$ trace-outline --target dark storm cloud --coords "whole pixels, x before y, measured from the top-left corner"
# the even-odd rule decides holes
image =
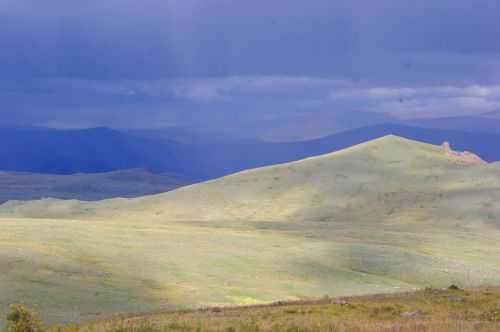
[[[337,81],[349,82],[342,87],[358,91],[374,88],[398,89],[403,88],[424,89],[451,86],[459,90],[476,86],[494,89],[500,82],[500,19],[500,2],[493,0],[429,0],[413,1],[389,0],[369,1],[297,0],[251,1],[217,0],[99,0],[75,1],[1,0],[0,5],[0,95],[3,112],[11,112],[4,122],[45,123],[116,124],[147,117],[145,123],[163,121],[167,123],[197,121],[201,110],[233,116],[237,113],[258,109],[285,115],[284,108],[299,112],[306,106],[352,109],[364,103],[362,93],[357,100],[331,98],[339,88]],[[496,100],[490,95],[480,100],[468,100],[469,112],[497,107]],[[421,92],[411,95],[418,107],[411,108],[414,112],[433,113],[424,107],[433,96]],[[371,98],[366,108],[397,113],[392,104],[375,104]],[[247,80],[270,83],[265,90],[249,90]],[[302,79],[309,81],[298,88],[289,84]],[[438,103],[444,107],[457,103]]]
[[[376,66],[395,67],[389,72],[410,71],[412,66],[427,66],[426,53],[440,53],[439,63],[446,63],[445,54],[452,56],[455,65],[459,66],[479,55],[486,57],[499,55],[500,47],[496,37],[500,34],[500,4],[495,0],[485,1],[411,1],[389,0],[376,1],[286,0],[264,1],[194,0],[172,1],[147,0],[67,1],[22,1],[4,0],[0,6],[2,54],[1,69],[12,76],[43,76],[97,78],[159,78],[185,76],[215,76],[251,74],[318,75],[350,76],[361,79],[384,75]],[[473,63],[469,63],[480,71],[484,69]]]

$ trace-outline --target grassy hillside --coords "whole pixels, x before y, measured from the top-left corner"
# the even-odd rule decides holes
[[[156,332],[197,331],[272,332],[347,331],[372,332],[387,331],[414,332],[421,331],[458,332],[500,331],[500,289],[493,286],[469,290],[447,290],[427,289],[423,291],[393,295],[381,295],[335,299],[325,298],[320,300],[293,302],[280,302],[265,306],[253,306],[222,308],[210,308],[197,311],[189,311],[125,316],[102,320],[78,327],[85,331],[102,332],[123,331]],[[72,325],[56,331],[74,331],[76,326]]]
[[[63,175],[28,173],[10,172],[0,172],[0,204],[10,200],[31,200],[45,198],[76,199],[89,201],[115,197],[136,197],[169,191],[194,182],[194,180],[174,174],[166,173],[155,174],[139,169],[126,170],[104,173]]]
[[[248,171],[163,194],[133,199],[117,199],[93,202],[45,200],[27,203],[11,202],[0,207],[0,299],[0,310],[9,303],[22,301],[36,307],[50,323],[93,318],[98,314],[200,306],[263,303],[278,300],[402,291],[431,286],[496,284],[500,283],[500,207],[496,203],[500,198],[500,171],[498,164],[476,165],[445,155],[442,148],[390,136],[331,154],[292,163]]]
[[[442,148],[393,136],[388,136],[337,152],[296,162],[246,171],[163,194],[127,200],[115,199],[93,203],[66,201],[13,202],[1,207],[0,213],[16,216],[56,218],[147,218],[162,221],[291,221],[324,221],[377,224],[382,223],[422,223],[439,220],[440,226],[461,221],[461,225],[476,225],[483,222],[498,228],[499,206],[495,203],[500,196],[500,175],[496,164],[486,165],[469,164],[445,154]]]

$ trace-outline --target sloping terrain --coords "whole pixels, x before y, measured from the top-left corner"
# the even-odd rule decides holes
[[[500,287],[487,287],[464,290],[452,287],[447,289],[430,289],[400,294],[381,294],[369,296],[338,298],[325,298],[317,300],[285,302],[281,301],[266,305],[242,306],[222,308],[217,307],[174,312],[125,315],[99,320],[90,324],[74,325],[51,329],[49,331],[73,332],[76,327],[85,332],[136,332],[191,332],[198,331],[209,332],[224,331],[281,332],[300,331],[304,332],[323,331],[350,331],[369,332],[392,331],[405,332],[428,331],[451,332],[496,332],[500,330]]]
[[[42,216],[49,218],[118,218],[138,216],[152,218],[163,221],[181,220],[186,221],[231,221],[235,220],[254,221],[330,221],[373,222],[382,220],[403,218],[408,221],[428,220],[439,216],[445,221],[454,221],[468,218],[467,222],[472,223],[471,217],[494,224],[496,220],[487,216],[498,211],[495,202],[500,196],[500,175],[495,164],[478,165],[450,156],[443,147],[424,144],[392,136],[379,139],[337,152],[296,162],[246,171],[163,194],[127,200],[107,200],[95,203],[56,201],[45,201],[29,203],[10,202],[0,210],[27,217]],[[466,208],[466,216],[461,208]]]
[[[189,162],[184,162],[183,146],[173,141],[148,139],[132,136],[113,130],[105,128],[96,128],[76,130],[59,130],[46,128],[18,127],[0,127],[0,140],[6,144],[0,144],[0,169],[6,171],[28,172],[54,174],[99,173],[125,169],[142,168],[157,172],[169,172],[186,175],[190,173]]]
[[[203,130],[192,129],[187,127],[165,127],[167,128],[143,129],[138,129],[122,130],[127,134],[150,139],[161,139],[172,140],[180,143],[189,144],[227,144],[250,143],[257,143],[256,139],[253,140],[230,136],[222,132]]]
[[[226,127],[238,135],[245,135],[250,138],[254,138],[266,142],[295,142],[319,139],[323,137],[353,130],[354,129],[399,121],[390,114],[358,111],[354,112],[345,111],[325,112],[314,111],[316,112],[303,112],[299,114],[271,119],[265,119],[255,120],[249,119],[245,121],[244,126],[235,126],[234,124]]]
[[[30,200],[46,198],[73,199],[88,201],[119,197],[135,197],[165,192],[193,183],[192,179],[168,173],[159,173],[155,174],[139,169],[133,169],[104,173],[60,175],[30,173],[8,172],[0,172],[0,204],[10,200]]]
[[[492,133],[500,133],[500,111],[491,112],[474,115],[451,117],[412,120],[406,121],[406,125],[428,128],[434,128],[445,129],[469,132]]]
[[[297,162],[248,171],[157,195],[131,199],[116,199],[92,202],[45,200],[30,202],[10,202],[0,206],[0,291],[0,308],[14,302],[31,303],[50,323],[92,318],[99,314],[214,305],[263,303],[278,300],[402,291],[431,286],[498,284],[500,280],[500,207],[500,169],[498,164],[481,164],[446,153],[443,148],[389,136],[334,153]]]

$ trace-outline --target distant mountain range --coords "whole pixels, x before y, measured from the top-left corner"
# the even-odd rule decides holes
[[[5,143],[0,146],[0,170],[56,174],[94,173],[136,168],[142,168],[156,173],[167,172],[194,179],[210,179],[247,169],[287,162],[331,152],[390,134],[433,144],[440,144],[444,141],[449,141],[454,149],[472,151],[488,161],[500,161],[500,133],[476,133],[452,130],[420,128],[396,124],[382,124],[357,129],[332,135],[319,139],[306,141],[285,143],[254,143],[240,142],[201,144],[187,144],[165,139],[141,137],[106,128],[99,128],[79,130],[61,130],[38,128],[5,127],[0,129],[0,141]]]
[[[244,137],[254,140],[266,142],[286,142],[301,141],[321,138],[330,135],[361,128],[388,123],[426,128],[445,129],[463,131],[489,133],[500,133],[500,111],[484,113],[475,115],[409,120],[401,120],[389,114],[363,111],[347,112],[337,111],[333,112],[312,112],[291,116],[265,120],[255,120],[245,122],[244,126],[223,126],[226,136],[237,137]],[[220,139],[217,143],[221,143]]]
[[[492,133],[500,133],[500,112],[491,112],[473,116],[450,117],[442,118],[414,120],[405,122],[407,125],[428,128],[445,129],[471,132]]]
[[[142,168],[156,172],[170,171],[175,174],[177,170],[184,170],[186,165],[179,165],[181,145],[177,142],[161,139],[148,139],[129,135],[118,131],[105,128],[97,128],[77,130],[61,130],[42,128],[20,127],[2,127],[0,131],[0,140],[6,144],[0,145],[0,170],[61,174],[106,172],[123,169]]]
[[[138,129],[122,130],[126,133],[137,137],[141,137],[151,139],[164,139],[186,144],[223,144],[246,143],[254,143],[259,140],[253,139],[245,139],[219,132],[202,130],[180,127],[168,127],[164,128]]]
[[[350,112],[345,112],[337,111],[335,112],[304,112],[306,113],[285,117],[280,117],[273,119],[248,121],[243,128],[230,126],[227,130],[234,136],[247,137],[256,140],[267,142],[295,142],[316,139],[342,132],[383,123],[395,123],[399,120],[388,114],[362,111]]]

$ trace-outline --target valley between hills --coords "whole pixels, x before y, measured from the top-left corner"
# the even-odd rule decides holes
[[[10,201],[0,206],[0,279],[0,311],[4,311],[9,303],[21,302],[31,305],[50,324],[89,320],[116,313],[261,303],[329,296],[347,296],[408,291],[429,287],[446,287],[451,284],[467,287],[500,283],[500,164],[474,163],[457,155],[449,155],[440,147],[392,136],[387,136],[336,152],[285,164],[249,170],[160,194],[135,198],[119,198],[90,202],[74,200],[45,199],[33,201]]]

